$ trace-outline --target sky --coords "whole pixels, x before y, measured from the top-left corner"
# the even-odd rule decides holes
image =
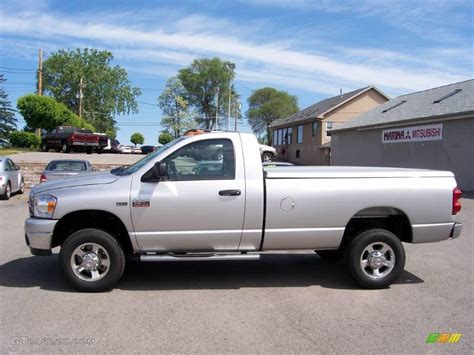
[[[119,0],[105,1],[2,0],[0,4],[0,72],[7,78],[5,89],[14,106],[19,96],[36,90],[35,70],[38,64],[38,48],[43,48],[46,57],[61,48],[87,48],[107,49],[114,54],[114,64],[126,69],[133,86],[139,87],[143,94],[138,98],[139,114],[118,116],[118,138],[122,144],[129,144],[132,132],[143,132],[146,144],[156,145],[160,130],[161,113],[156,100],[163,90],[166,80],[197,58],[216,57],[236,63],[235,87],[242,98],[242,112],[247,110],[246,101],[253,90],[270,86],[297,96],[300,109],[326,98],[373,84],[391,97],[474,78],[474,2],[469,0],[316,0],[128,1]],[[239,131],[251,132],[248,124],[244,118],[239,124]],[[19,129],[25,124],[19,115]]]

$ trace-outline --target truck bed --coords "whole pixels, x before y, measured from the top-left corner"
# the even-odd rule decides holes
[[[410,178],[433,177],[454,177],[453,173],[446,171],[441,171],[418,169],[394,168],[366,167],[334,166],[291,166],[287,167],[275,167],[263,169],[266,171],[265,177],[268,179],[295,179],[318,178]]]

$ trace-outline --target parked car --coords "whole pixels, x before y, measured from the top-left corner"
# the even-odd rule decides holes
[[[0,199],[7,200],[10,198],[12,193],[18,193],[22,194],[25,189],[25,183],[24,178],[20,170],[20,166],[16,165],[9,157],[0,156]]]
[[[25,221],[26,242],[34,255],[50,255],[52,248],[60,246],[59,263],[66,280],[80,291],[102,291],[111,288],[122,276],[127,255],[145,262],[220,260],[256,260],[261,252],[272,250],[288,251],[298,249],[315,250],[320,257],[329,259],[344,256],[351,275],[360,286],[368,288],[384,288],[396,281],[405,267],[405,252],[402,243],[421,243],[436,242],[459,237],[463,226],[454,218],[461,208],[460,199],[461,195],[452,172],[394,168],[340,167],[279,167],[263,170],[257,141],[254,135],[242,133],[206,133],[178,138],[128,167],[122,167],[108,172],[54,181],[34,187],[29,197],[30,217]],[[206,153],[206,147],[220,146],[224,155],[222,160],[209,162],[206,155],[189,158],[189,152],[196,153],[196,145]],[[203,169],[206,163],[220,169]]]
[[[156,147],[148,145],[144,145],[146,146],[141,146],[141,150],[142,154],[148,154],[152,152],[156,149]]]
[[[55,180],[61,178],[73,176],[86,173],[92,171],[92,166],[90,162],[86,160],[52,160],[46,167],[42,173],[40,179],[40,184],[46,181]]]
[[[119,153],[120,151],[120,142],[116,139],[108,139],[108,143],[106,147],[104,148],[104,152],[113,153]]]
[[[278,154],[275,148],[267,145],[260,144],[259,147],[261,158],[262,162],[269,162],[274,161]]]
[[[8,140],[4,138],[0,138],[0,148],[6,148],[11,147],[11,145],[9,141],[10,140]]]
[[[119,152],[122,154],[131,154],[132,152],[132,147],[123,145],[119,146]]]
[[[93,133],[90,130],[73,127],[61,126],[47,133],[42,138],[41,147],[44,152],[51,150],[49,149],[54,149],[58,152],[68,153],[74,151],[84,151],[90,154],[94,151],[100,151],[101,149],[99,142],[100,140],[99,135]]]
[[[132,147],[131,150],[132,148],[132,153],[135,154],[142,154],[142,151],[140,147]]]

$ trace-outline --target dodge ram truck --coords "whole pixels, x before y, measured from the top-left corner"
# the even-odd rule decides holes
[[[65,279],[79,291],[102,291],[112,288],[121,277],[128,257],[153,262],[258,259],[262,251],[314,250],[320,257],[330,259],[344,258],[350,273],[358,284],[367,288],[386,288],[397,279],[404,268],[405,258],[403,243],[428,243],[459,237],[463,226],[453,218],[461,208],[460,201],[461,193],[451,172],[392,168],[340,167],[279,167],[263,169],[257,139],[251,134],[215,132],[177,138],[129,167],[120,167],[105,173],[97,173],[48,182],[34,187],[29,196],[29,217],[25,222],[26,243],[34,255],[51,255],[51,249],[60,246],[59,263]],[[217,147],[223,151],[222,159],[209,162],[208,151]]]

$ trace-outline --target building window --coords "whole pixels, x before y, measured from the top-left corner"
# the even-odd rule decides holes
[[[327,122],[326,123],[326,134],[327,136],[331,136],[331,133],[327,131],[330,130],[333,128],[333,122],[329,121]]]
[[[278,133],[277,144],[280,145],[282,144],[282,130],[280,129],[279,128]]]
[[[289,126],[287,134],[288,140],[287,138],[288,144],[292,144],[293,130],[293,129],[294,128],[290,127]]]
[[[278,130],[274,130],[273,132],[272,145],[275,146],[277,145],[277,134]]]
[[[318,124],[318,123],[319,122],[316,121],[312,122],[312,136],[315,137],[317,136]]]
[[[297,144],[302,144],[303,142],[303,127],[304,127],[303,125],[299,125],[297,128]]]
[[[283,134],[282,132],[283,139],[283,143],[284,145],[288,144],[287,141],[287,128],[285,128],[282,130]]]

